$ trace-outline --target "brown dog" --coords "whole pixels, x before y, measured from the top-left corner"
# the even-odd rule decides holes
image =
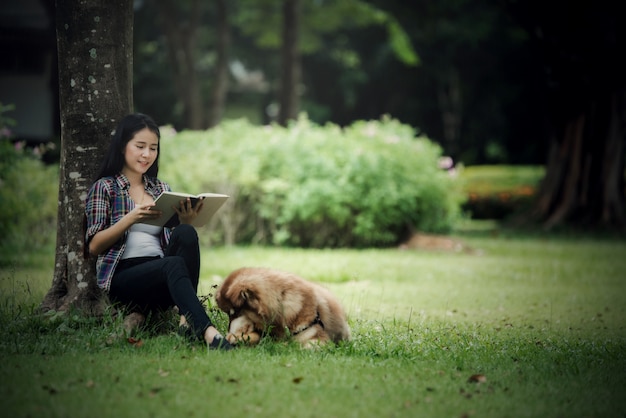
[[[290,335],[304,347],[310,347],[330,341],[337,342],[350,339],[350,331],[343,308],[334,296],[324,287],[306,280],[294,274],[277,270],[264,268],[242,268],[232,272],[217,289],[216,300],[218,307],[229,315],[230,322],[227,340],[233,344],[242,341],[252,344],[258,343],[263,333],[280,340]]]

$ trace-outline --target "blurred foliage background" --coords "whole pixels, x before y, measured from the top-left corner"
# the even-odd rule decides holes
[[[542,74],[530,37],[507,3],[482,0],[459,0],[440,2],[418,2],[334,0],[301,1],[299,48],[302,62],[299,90],[300,108],[315,123],[331,122],[344,127],[356,120],[379,119],[382,114],[389,114],[441,145],[448,156],[467,165],[503,163],[516,164],[544,164],[546,156],[547,141],[543,123],[542,95],[538,88]],[[150,114],[160,123],[173,125],[177,130],[209,126],[208,114],[212,105],[211,97],[217,87],[219,32],[219,2],[181,1],[177,2],[135,1],[135,101],[137,110]],[[255,1],[239,0],[227,2],[228,42],[228,90],[223,111],[224,118],[244,117],[253,123],[266,123],[276,119],[281,72],[281,1],[269,0]],[[201,113],[201,122],[191,122],[189,113]],[[194,64],[191,69],[181,63],[186,60]],[[176,31],[167,30],[169,25],[176,26]]]
[[[384,118],[377,121],[358,121],[344,128],[331,124],[319,125],[304,117],[287,127],[276,125],[258,126],[245,119],[229,120],[210,130],[177,132],[171,125],[162,127],[162,148],[160,177],[167,179],[173,189],[194,193],[208,191],[226,193],[232,197],[200,233],[204,245],[273,245],[312,248],[344,248],[387,247],[401,244],[417,231],[428,233],[452,233],[463,219],[504,218],[515,212],[515,199],[528,198],[542,175],[542,169],[520,166],[501,166],[452,167],[438,144],[423,136],[417,136],[413,128],[394,119]],[[0,266],[27,265],[39,251],[49,251],[55,242],[59,167],[43,163],[40,153],[17,146],[5,139],[0,139],[2,150],[0,161],[0,235]]]
[[[213,243],[255,243],[312,247],[373,246],[396,245],[414,231],[441,233],[452,231],[460,218],[503,219],[530,205],[544,175],[550,142],[568,132],[566,122],[582,103],[599,113],[582,116],[605,125],[606,103],[622,103],[607,94],[603,102],[595,100],[593,92],[624,91],[622,67],[614,62],[624,31],[610,25],[614,15],[601,1],[588,10],[561,0],[547,5],[533,0],[459,0],[406,2],[374,0],[243,0],[203,2],[199,0],[134,0],[134,110],[148,114],[164,127],[162,176],[176,189],[192,192],[219,191],[234,197],[210,226],[209,240]],[[33,146],[12,135],[11,103],[0,104],[0,248],[4,254],[50,245],[54,240],[54,220],[57,208],[59,138]],[[298,24],[298,117],[288,123],[278,123],[284,63],[283,6],[297,3],[300,8]],[[42,0],[52,26],[39,34],[38,48],[54,48],[54,4]],[[601,143],[610,135],[584,128],[591,144]],[[6,59],[0,75],[26,60],[21,54],[13,61]],[[602,179],[592,178],[585,190],[601,190]],[[595,154],[583,152],[581,161],[598,160]],[[624,134],[617,132],[623,148],[613,154],[623,155]],[[586,171],[600,174],[602,167]]]

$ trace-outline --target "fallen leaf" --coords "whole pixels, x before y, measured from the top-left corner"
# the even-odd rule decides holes
[[[485,383],[487,380],[485,375],[479,374],[475,374],[471,376],[470,376],[468,380],[469,383]]]
[[[140,339],[136,339],[132,337],[129,337],[127,341],[134,346],[138,348],[142,346],[143,345],[143,341]]]

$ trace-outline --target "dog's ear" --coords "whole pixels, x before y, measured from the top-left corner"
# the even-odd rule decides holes
[[[245,288],[241,290],[240,294],[240,298],[245,302],[249,304],[252,301],[256,299],[255,293],[250,289],[246,288]]]
[[[226,287],[222,293],[223,299],[236,307],[239,307],[241,303],[239,296],[239,291],[240,287],[235,284],[231,284],[230,286]]]

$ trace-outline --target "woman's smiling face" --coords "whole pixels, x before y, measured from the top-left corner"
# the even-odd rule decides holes
[[[123,171],[126,174],[145,174],[155,161],[158,154],[158,136],[148,128],[144,128],[136,133],[132,139],[127,143],[124,152],[125,161]]]

